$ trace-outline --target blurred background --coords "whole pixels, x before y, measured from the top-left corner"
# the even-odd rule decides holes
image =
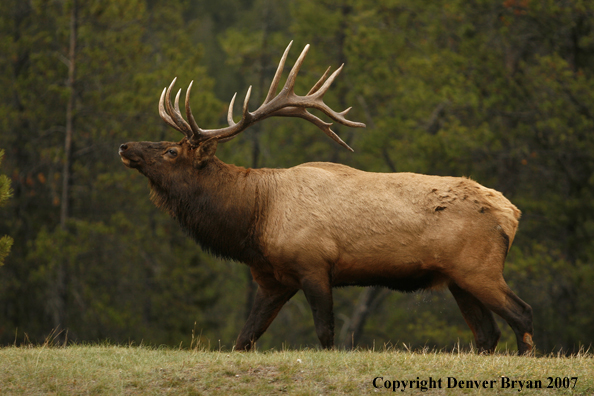
[[[338,146],[314,126],[300,119],[268,119],[217,149],[220,160],[247,167],[289,167],[308,161],[334,161],[372,172],[410,172],[469,177],[506,195],[524,214],[503,274],[514,291],[534,309],[535,342],[540,351],[575,351],[594,342],[594,0],[373,0],[218,0],[2,0],[0,9],[0,148],[3,152],[0,186],[11,186],[12,194],[0,211],[0,247],[14,242],[0,269],[0,346],[42,342],[50,335],[64,341],[159,345],[231,349],[247,315],[255,289],[246,265],[210,257],[182,233],[177,223],[151,205],[146,178],[122,165],[116,150],[126,141],[178,141],[183,136],[160,120],[157,109],[160,92],[177,75],[179,88],[194,80],[192,107],[200,127],[224,127],[228,100],[237,91],[241,101],[249,85],[253,85],[251,110],[261,103],[285,46],[294,39],[286,70],[308,42],[312,46],[297,80],[296,92],[304,95],[328,66],[346,66],[324,99],[336,111],[353,106],[348,118],[368,124],[364,130],[335,125],[334,131],[356,150],[354,154]],[[355,287],[335,289],[336,344],[342,347],[382,348],[386,345],[450,349],[458,344],[468,349],[473,337],[448,291],[411,294]],[[285,306],[258,344],[260,349],[318,347],[310,310],[301,291]],[[515,336],[502,320],[500,349],[516,349]]]

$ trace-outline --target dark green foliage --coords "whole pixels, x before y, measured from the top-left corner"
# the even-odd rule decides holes
[[[0,207],[4,206],[6,202],[11,195],[10,182],[6,175],[0,174]],[[2,266],[6,257],[7,257],[10,251],[13,241],[11,237],[5,235],[0,237],[0,266]],[[0,150],[0,166],[4,155],[4,150]]]
[[[504,273],[510,286],[534,309],[537,348],[573,350],[594,342],[594,249],[591,242],[594,236],[594,10],[593,0],[556,2],[541,0],[414,1],[304,0],[290,2],[227,0],[223,2],[149,0],[80,2],[72,168],[70,220],[65,228],[58,227],[66,111],[70,1],[6,1],[0,2],[0,145],[6,151],[2,171],[10,178],[14,196],[0,209],[0,234],[14,237],[13,249],[0,270],[0,344],[22,342],[25,332],[31,340],[42,340],[55,328],[68,329],[69,339],[188,345],[193,334],[214,347],[232,345],[245,313],[247,274],[244,266],[215,259],[200,251],[165,214],[159,213],[149,201],[145,178],[121,165],[116,147],[129,140],[179,140],[182,135],[163,124],[157,114],[157,100],[162,88],[178,75],[178,88],[194,80],[192,105],[199,126],[211,129],[225,124],[225,105],[236,90],[241,98],[253,84],[251,110],[260,104],[285,45],[295,40],[287,65],[291,66],[305,44],[313,45],[297,81],[296,93],[303,95],[327,68],[347,64],[324,100],[337,111],[353,105],[349,118],[367,123],[366,131],[337,126],[333,129],[357,152],[347,152],[303,120],[269,119],[218,148],[220,159],[243,166],[287,167],[306,161],[334,160],[369,171],[407,171],[468,177],[502,192],[524,212]],[[458,337],[465,345],[473,338],[448,291],[426,294],[379,293],[360,339],[360,345],[403,342],[416,346],[450,347]],[[286,305],[259,344],[263,347],[317,345],[308,306],[300,293]],[[335,291],[337,338],[347,327],[362,289],[346,288]],[[514,346],[508,326],[502,324],[503,342]],[[351,337],[344,332],[342,341],[348,345]],[[0,191],[9,181],[1,178]]]

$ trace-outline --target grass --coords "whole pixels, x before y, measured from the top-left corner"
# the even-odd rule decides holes
[[[256,352],[246,353],[104,345],[71,345],[67,347],[53,347],[45,345],[36,347],[12,347],[0,348],[0,394],[5,395],[98,395],[102,394],[113,395],[250,395],[254,394],[329,395],[392,394],[392,386],[399,385],[398,394],[501,394],[556,395],[563,394],[594,395],[594,359],[592,354],[586,352],[571,356],[521,357],[499,354],[484,356],[464,352],[412,351],[388,349],[381,351],[358,350],[353,352],[306,350]],[[520,392],[518,381],[513,388],[502,388],[502,376],[515,380],[541,380],[542,389],[529,389],[525,381]],[[546,377],[558,378],[559,389],[546,389],[550,382]],[[434,381],[434,388],[422,392],[420,388],[431,377]],[[571,382],[568,389],[563,388],[563,378],[578,377],[575,385]],[[455,378],[458,383],[455,388],[448,388],[448,377]],[[381,388],[375,388],[373,382],[375,377],[384,377],[375,382]],[[402,383],[406,381],[406,388],[402,392]],[[436,389],[439,378],[442,386]],[[466,389],[472,382],[473,388]]]

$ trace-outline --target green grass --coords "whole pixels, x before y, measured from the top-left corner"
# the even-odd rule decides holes
[[[393,390],[384,388],[385,381],[417,380],[442,379],[442,389],[430,389],[422,394],[518,394],[517,383],[515,389],[501,389],[501,377],[505,376],[512,380],[541,380],[543,389],[523,389],[519,394],[530,395],[569,394],[594,395],[594,360],[592,354],[582,353],[574,356],[520,357],[501,354],[482,356],[471,353],[385,350],[378,352],[362,350],[352,352],[305,350],[240,353],[197,350],[180,350],[131,346],[96,345],[92,346],[72,345],[67,347],[8,347],[0,349],[0,394],[45,395],[121,394],[138,395],[165,394],[178,395],[246,395],[257,394],[328,395],[391,394]],[[448,389],[448,376],[460,381],[493,381],[494,388]],[[574,389],[563,389],[547,389],[548,377],[578,377]],[[413,389],[395,390],[400,394],[421,394],[415,381]],[[374,389],[373,380],[377,377],[384,377],[376,382],[382,388]]]

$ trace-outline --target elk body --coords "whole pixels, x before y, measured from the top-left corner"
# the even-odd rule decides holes
[[[324,349],[333,347],[334,328],[332,288],[345,285],[380,286],[402,291],[449,288],[474,336],[480,351],[493,351],[501,335],[492,312],[502,317],[514,330],[520,354],[532,351],[532,308],[513,293],[503,278],[504,261],[516,233],[520,211],[500,193],[466,178],[429,176],[409,173],[370,173],[333,163],[307,163],[287,169],[247,169],[223,163],[215,155],[217,144],[229,140],[257,121],[272,116],[296,116],[312,122],[341,145],[351,149],[330,130],[330,125],[309,113],[306,108],[316,108],[343,125],[358,127],[365,125],[345,119],[346,110],[338,114],[324,104],[322,98],[341,68],[326,79],[327,72],[306,96],[294,95],[293,88],[297,73],[308,50],[307,45],[290,73],[283,89],[276,95],[277,87],[290,45],[281,60],[267,97],[261,107],[253,113],[248,111],[249,89],[244,104],[240,123],[233,122],[231,101],[228,119],[230,126],[216,130],[202,130],[196,124],[189,105],[191,83],[186,94],[186,122],[179,109],[179,91],[172,106],[170,92],[175,80],[164,90],[159,103],[161,118],[186,136],[179,142],[135,142],[122,144],[119,153],[124,164],[139,171],[148,178],[153,202],[172,216],[204,248],[217,255],[247,264],[258,287],[252,310],[236,342],[235,350],[248,350],[265,331],[283,306],[299,289],[303,291],[312,310],[316,332]]]

